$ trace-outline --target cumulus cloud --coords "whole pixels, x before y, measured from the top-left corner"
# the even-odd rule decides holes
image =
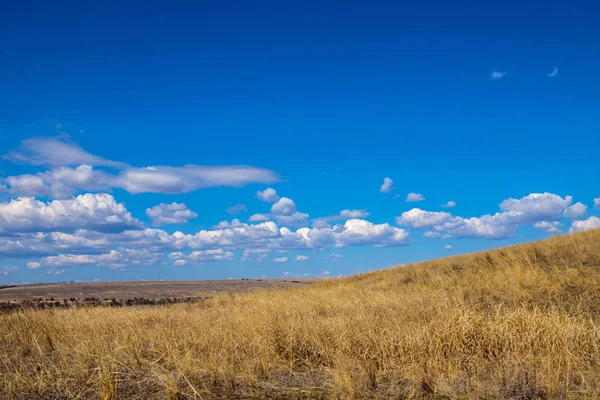
[[[278,200],[271,208],[271,212],[276,215],[291,215],[297,211],[297,208],[295,202],[289,198],[283,197]]]
[[[289,225],[297,225],[305,223],[309,216],[308,214],[298,212],[296,205],[293,200],[286,197],[281,197],[271,208],[271,212],[273,216],[279,223]]]
[[[262,222],[267,221],[271,219],[269,215],[265,214],[253,214],[249,219],[249,221],[254,222]]]
[[[19,257],[48,256],[64,254],[85,255],[106,253],[115,248],[146,249],[157,254],[185,249],[197,250],[223,248],[233,251],[247,248],[264,249],[271,251],[302,249],[319,249],[327,247],[338,247],[371,245],[377,247],[407,245],[409,240],[409,233],[405,230],[393,227],[388,224],[375,224],[369,221],[358,219],[351,219],[342,224],[327,228],[300,228],[294,231],[287,227],[280,227],[272,221],[255,224],[247,224],[233,220],[228,226],[222,225],[216,229],[202,230],[192,234],[177,232],[171,234],[159,229],[128,230],[116,233],[104,233],[82,230],[72,233],[53,232],[9,235],[0,237],[0,257]]]
[[[572,196],[566,196],[564,199],[558,195],[545,192],[547,193],[533,193],[520,199],[516,199],[510,198],[502,202],[499,207],[503,210],[520,214],[519,222],[524,223],[545,220],[553,220],[560,219],[562,211],[572,203]]]
[[[539,221],[541,222],[536,222],[534,225],[535,228],[546,231],[548,233],[554,234],[559,233],[561,232],[560,227],[561,229],[562,225],[559,221]]]
[[[261,200],[266,202],[273,203],[277,202],[279,200],[279,196],[277,195],[276,190],[271,188],[268,188],[263,191],[257,191],[256,197]]]
[[[493,70],[491,74],[491,80],[498,80],[503,78],[508,75],[508,71],[501,71]]]
[[[449,245],[445,245],[444,248],[445,251],[451,251],[453,250],[453,246]]]
[[[84,194],[70,200],[56,200],[46,203],[30,198],[18,198],[6,203],[0,203],[0,232],[71,232],[81,229],[103,232],[118,232],[130,229],[141,229],[142,225],[137,219],[133,218],[122,203],[117,203],[113,196],[108,194]]]
[[[146,210],[146,214],[152,221],[152,225],[159,226],[170,224],[186,224],[191,219],[195,218],[199,215],[188,209],[184,203],[177,203],[175,202],[171,204],[166,204],[162,203]]]
[[[244,222],[243,224],[239,219],[234,219],[231,221],[222,221],[213,228],[216,229],[220,229],[235,228],[239,228],[245,226]]]
[[[573,219],[579,219],[584,217],[587,213],[587,206],[579,202],[568,207],[563,211],[563,215],[568,218]]]
[[[94,255],[77,255],[71,254],[45,257],[41,259],[38,266],[30,266],[30,268],[49,267],[53,268],[72,267],[84,265],[93,265],[104,266],[115,269],[125,268],[132,265],[141,265],[139,264],[152,265],[159,261],[159,256],[146,249],[130,249],[120,248],[104,254]]]
[[[342,210],[340,213],[340,217],[344,218],[345,219],[361,219],[365,218],[371,214],[365,210],[353,210],[345,209],[347,210]]]
[[[273,261],[277,263],[287,263],[288,261],[288,257],[280,257],[278,258],[274,258]]]
[[[423,233],[423,236],[429,238],[439,238],[443,235],[439,232],[429,231],[427,231]],[[398,218],[400,218],[399,216]]]
[[[451,208],[456,206],[456,203],[453,201],[450,201],[446,202],[447,203],[441,205],[442,207]]]
[[[295,259],[296,262],[304,262],[309,260],[309,257],[304,255],[298,255]]]
[[[199,265],[211,262],[217,262],[230,261],[234,259],[234,253],[230,251],[226,251],[220,248],[216,249],[213,249],[201,251],[194,251],[186,255],[181,252],[174,252],[169,254],[169,258],[176,260],[174,265],[183,266],[190,264]]]
[[[569,231],[570,233],[584,231],[594,229],[600,229],[600,218],[592,216],[587,219],[578,221],[573,221],[572,225]]]
[[[428,212],[418,209],[414,209],[399,216],[397,222],[414,228],[433,227],[433,232],[456,236],[460,238],[479,238],[500,239],[514,236],[519,225],[528,224],[544,221],[550,222],[560,220],[565,209],[572,204],[572,196],[561,197],[550,193],[534,193],[519,199],[510,198],[499,204],[502,211],[493,215],[487,214],[480,217],[465,218],[452,215],[448,213]],[[437,236],[433,233],[429,233],[428,237]]]
[[[408,202],[417,202],[424,201],[425,199],[425,198],[422,194],[418,193],[409,193],[407,196],[405,201]]]
[[[240,214],[240,213],[248,211],[247,207],[243,204],[237,204],[234,206],[230,207],[226,209],[226,212],[229,214]]]
[[[312,226],[314,228],[327,228],[331,227],[331,223],[338,221],[350,219],[364,219],[371,214],[365,210],[351,210],[347,209],[341,211],[340,214],[317,218],[313,221]]]
[[[594,209],[599,210],[600,210],[600,198],[594,198],[594,205]]]
[[[396,223],[399,225],[405,225],[417,229],[427,228],[439,225],[451,219],[452,215],[446,212],[429,212],[418,208],[414,208],[408,211],[403,212],[401,216],[396,218]]]
[[[275,219],[276,219],[278,223],[286,225],[300,225],[305,224],[308,218],[309,218],[309,214],[297,212],[290,215],[275,215]]]
[[[380,188],[380,192],[384,193],[388,193],[393,190],[393,181],[391,178],[387,177],[385,177],[383,183]]]

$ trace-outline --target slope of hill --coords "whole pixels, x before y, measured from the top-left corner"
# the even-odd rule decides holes
[[[600,231],[591,231],[508,248],[421,263],[287,290],[219,296],[205,303],[139,308],[88,308],[64,310],[29,311],[0,316],[0,392],[4,398],[118,399],[247,398],[477,398],[551,399],[600,397]]]

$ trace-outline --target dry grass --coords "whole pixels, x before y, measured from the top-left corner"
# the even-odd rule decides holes
[[[281,291],[219,296],[203,304],[140,308],[29,311],[0,316],[0,392],[4,398],[41,399],[326,398],[442,398],[529,399],[600,398],[600,231],[592,231],[509,248],[428,262]]]

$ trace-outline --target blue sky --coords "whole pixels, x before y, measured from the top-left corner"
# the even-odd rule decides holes
[[[600,227],[600,134],[600,53],[598,49],[600,6],[592,2],[504,2],[334,3],[272,3],[134,2],[93,5],[71,2],[8,5],[0,16],[0,155],[0,283],[84,280],[199,279],[299,276],[335,276],[543,238],[553,234]],[[389,190],[381,190],[385,177],[392,180]]]

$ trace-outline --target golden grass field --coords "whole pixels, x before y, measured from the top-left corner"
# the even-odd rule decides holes
[[[600,231],[590,231],[513,247],[432,261],[284,290],[221,295],[202,303],[157,307],[83,308],[18,312],[0,316],[0,392],[5,399],[154,399],[277,398],[370,399],[381,398],[474,399],[600,399]]]

